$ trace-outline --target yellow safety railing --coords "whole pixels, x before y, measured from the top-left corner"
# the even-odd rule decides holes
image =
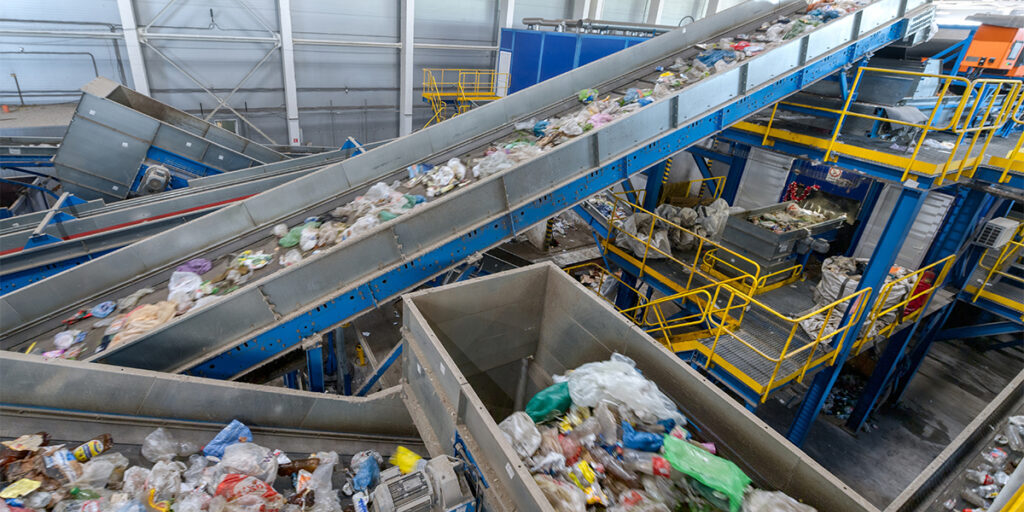
[[[708,320],[715,334],[704,367],[722,366],[758,393],[763,403],[771,391],[793,380],[801,383],[808,370],[822,363],[834,364],[843,345],[849,337],[850,329],[863,312],[871,287],[861,290],[795,318],[780,313],[749,295],[731,287],[719,286],[712,300],[713,307],[708,313]],[[758,357],[772,364],[770,375],[766,381],[741,369],[719,353],[724,334],[747,348]],[[777,342],[785,337],[783,342],[772,347],[765,334],[757,334],[749,328],[748,316],[756,316],[752,321],[756,324],[769,324],[777,330]],[[783,364],[790,360],[800,361],[799,367],[784,369]],[[851,316],[846,325],[842,325],[841,320],[848,310]],[[816,319],[821,322],[819,328],[816,321],[810,326],[806,323]],[[738,322],[730,322],[725,319],[738,319]]]
[[[925,308],[934,293],[941,288],[951,268],[956,256],[950,255],[907,275],[884,284],[881,288],[859,338],[851,350],[858,355],[868,342],[875,337],[884,338],[891,336],[900,325],[917,320],[923,316]],[[922,280],[933,279],[926,287],[921,287]],[[902,294],[902,297],[897,298],[894,294]]]
[[[644,251],[638,262],[638,277],[642,277],[649,272],[650,265],[648,260],[662,258],[683,268],[688,274],[684,289],[688,291],[694,288],[694,277],[700,275],[706,281],[717,282],[722,280],[705,272],[702,268],[702,262],[708,251],[720,251],[731,259],[743,262],[745,269],[732,265],[737,271],[739,280],[749,282],[748,286],[756,287],[761,273],[760,265],[748,258],[690,230],[661,217],[639,205],[642,200],[642,191],[628,191],[612,194],[613,201],[623,208],[613,208],[608,239],[605,244],[607,249],[620,233],[644,245]],[[686,252],[688,257],[684,260],[677,257],[672,253],[683,254],[679,251],[665,251],[651,244],[655,229],[660,226],[670,232],[677,230],[694,238],[695,250]],[[639,233],[643,238],[620,228],[627,215],[643,213],[651,217],[651,222],[645,233]],[[706,284],[698,281],[698,285]]]
[[[741,287],[740,289],[748,294],[755,295],[776,289],[790,284],[803,278],[803,265],[797,263],[796,265],[763,275],[758,278],[753,287]],[[738,267],[718,257],[716,251],[712,250],[707,252],[704,257],[702,268],[707,273],[720,280],[728,279],[728,273],[720,270],[724,268],[734,273],[740,270]]]
[[[603,278],[610,277],[616,281],[618,285],[632,291],[637,300],[637,305],[627,308],[620,308],[609,298],[599,293],[599,296],[651,335],[659,334],[663,345],[671,346],[671,338],[675,330],[685,327],[699,326],[707,330],[707,312],[712,296],[714,285],[709,285],[701,288],[650,300],[637,288],[627,283],[616,274],[595,263],[585,263],[580,265],[570,266],[563,270],[571,275],[581,271],[598,271]],[[681,307],[684,302],[693,302],[699,308],[697,313],[674,318],[667,315],[663,308],[671,304]]]
[[[1004,269],[1008,262],[1016,261],[1024,257],[1024,222],[1018,226],[1011,240],[1001,250],[996,260],[991,267],[987,267],[983,263],[990,249],[986,249],[979,260],[979,267],[988,271],[984,280],[978,285],[971,302],[975,302],[981,297],[990,281],[997,276],[1003,278],[1019,282],[1024,284],[1024,278],[1007,272]],[[1022,304],[1019,297],[1016,299],[1006,298],[1017,304]],[[1023,305],[1018,309],[1024,309]]]
[[[971,177],[981,163],[981,156],[985,153],[994,134],[1012,116],[1014,107],[1024,93],[1021,81],[1009,79],[978,79],[973,81],[957,76],[868,67],[859,67],[841,110],[790,102],[779,102],[774,105],[762,142],[765,146],[770,144],[772,129],[779,104],[788,105],[837,114],[838,120],[825,147],[824,162],[836,161],[833,155],[837,147],[839,135],[847,117],[854,117],[921,129],[921,134],[917,138],[910,156],[900,160],[905,162],[901,181],[907,180],[911,172],[923,172],[915,165],[929,133],[949,131],[957,135],[956,141],[947,159],[933,174],[937,175],[936,185],[942,185],[947,174],[954,173],[953,180],[958,180],[963,176]],[[865,72],[927,78],[937,78],[942,83],[926,123],[916,123],[852,111],[850,108]],[[946,124],[936,124],[939,113],[943,111],[948,98],[957,97],[949,91],[954,84],[964,88],[953,108],[952,114]],[[971,142],[957,164],[956,158],[965,138]],[[980,140],[982,148],[975,157],[971,157]]]
[[[705,178],[675,183],[666,184],[662,187],[662,191],[659,203],[667,203],[679,206],[693,206],[689,203],[700,204],[709,203],[721,197],[726,180],[726,176]]]
[[[1024,129],[1023,129],[1014,147],[1006,157],[1006,162],[999,179],[999,183],[1006,183],[1010,181],[1009,174],[1015,160],[1024,159],[1024,154],[1022,154],[1022,146],[1024,146]],[[1024,89],[1022,89],[1012,110],[1012,114],[1010,121],[1019,126],[1024,127],[1024,121],[1021,117],[1024,112]]]
[[[455,115],[467,112],[475,102],[496,100],[506,95],[509,85],[510,74],[484,69],[438,68],[423,68],[423,97],[430,102],[434,115],[425,126],[445,119],[449,110],[448,101],[454,101]]]

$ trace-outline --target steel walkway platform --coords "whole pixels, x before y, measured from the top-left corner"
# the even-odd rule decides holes
[[[425,282],[477,252],[483,251],[647,168],[886,45],[908,37],[908,26],[928,28],[910,21],[931,19],[932,9],[925,0],[880,0],[846,17],[821,26],[734,67],[687,86],[629,116],[590,131],[513,168],[460,189],[290,268],[258,277],[211,306],[176,319],[120,347],[88,357],[103,363],[224,378],[238,377],[269,358],[299,346],[302,341]],[[479,155],[494,141],[513,134],[515,122],[532,118],[540,119],[579,108],[576,92],[586,87],[611,92],[640,84],[646,88],[677,57],[689,58],[699,51],[692,45],[733,33],[748,32],[766,21],[795,12],[806,3],[754,0],[569,72],[376,149],[288,183],[0,298],[0,326],[4,348],[16,348],[51,338],[63,318],[83,307],[119,297],[145,286],[162,284],[179,263],[198,256],[216,259],[261,241],[278,222],[293,225],[309,216],[323,214],[357,196],[375,183],[404,176],[406,167],[422,162],[441,163],[454,156]]]

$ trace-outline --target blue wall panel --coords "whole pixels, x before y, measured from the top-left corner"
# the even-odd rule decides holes
[[[554,33],[544,33],[544,51],[540,66],[540,73],[538,82],[543,81],[568,71],[575,67],[575,61],[577,42],[576,34]]]
[[[511,52],[509,93],[512,93],[580,66],[647,40],[647,37],[631,37],[553,32],[519,29],[502,29],[499,45],[502,52]]]

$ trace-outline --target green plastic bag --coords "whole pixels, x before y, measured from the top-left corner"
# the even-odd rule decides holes
[[[596,89],[590,88],[586,89],[583,89],[578,92],[577,97],[579,101],[585,104],[588,104],[596,100],[599,93]]]
[[[562,382],[548,387],[534,395],[526,405],[525,411],[533,420],[537,424],[554,419],[564,414],[572,405],[572,401],[569,392],[568,382]]]
[[[292,228],[286,235],[279,240],[279,245],[286,248],[295,246],[295,245],[299,244],[302,230],[307,226],[311,226],[314,228],[318,228],[321,224],[318,222],[309,222]]]
[[[750,485],[751,481],[740,468],[730,461],[716,456],[686,441],[666,435],[663,444],[663,454],[673,468],[685,474],[706,486],[725,495],[729,500],[731,512],[738,512],[741,507],[746,488]]]

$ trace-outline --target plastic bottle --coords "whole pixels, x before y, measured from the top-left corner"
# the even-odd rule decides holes
[[[970,470],[965,471],[965,477],[968,481],[982,485],[989,485],[994,483],[993,477],[986,473],[980,471]]]
[[[984,498],[989,499],[994,498],[999,495],[1000,486],[992,484],[993,485],[986,485],[979,487],[975,490],[976,493]]]
[[[89,489],[82,489],[78,487],[75,487],[70,490],[70,494],[74,500],[94,500],[100,498],[100,495],[94,491]]]
[[[960,495],[963,500],[970,504],[974,506],[981,507],[987,507],[988,504],[986,500],[973,489],[966,488],[961,491]]]
[[[278,466],[278,476],[289,476],[301,470],[307,471],[311,473],[316,470],[320,463],[319,458],[309,458],[305,459],[300,459]]]
[[[61,502],[54,508],[54,512],[101,512],[102,508],[102,500],[95,499],[91,500],[66,500]]]
[[[81,462],[85,462],[109,449],[114,445],[110,434],[103,434],[90,440],[76,448],[72,453],[77,460]]]
[[[653,452],[646,452],[629,449],[623,449],[622,457],[623,461],[623,466],[628,470],[654,476],[659,476],[671,478],[671,466],[665,458]]]

